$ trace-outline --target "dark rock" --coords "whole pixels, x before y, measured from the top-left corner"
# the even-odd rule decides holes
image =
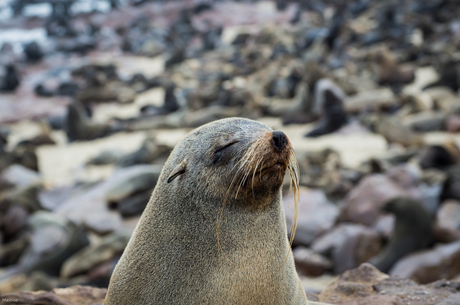
[[[0,249],[0,267],[3,267],[11,265],[16,264],[22,254],[27,248],[30,242],[30,236],[27,234],[23,234],[15,240],[1,246]]]
[[[76,253],[68,259],[67,259],[62,268],[60,275],[64,278],[68,278],[80,274],[85,273],[92,269],[96,266],[112,259],[122,254],[130,238],[130,234],[122,233],[113,233],[104,237],[96,243],[87,246]]]
[[[15,273],[24,273],[28,274],[36,270],[40,270],[52,275],[58,275],[61,267],[65,260],[88,244],[86,235],[82,228],[67,220],[59,215],[43,211],[38,211],[29,218],[29,224],[31,231],[31,241],[28,249],[24,252],[20,258],[16,269],[11,269]]]
[[[151,190],[137,194],[131,196],[118,202],[117,207],[118,210],[123,217],[129,217],[141,214],[144,210],[151,196],[152,190]]]
[[[293,250],[293,254],[297,271],[302,275],[309,276],[319,276],[323,274],[332,268],[332,262],[325,257],[307,248],[299,246]]]
[[[0,218],[2,220],[0,227],[6,236],[11,236],[25,229],[27,224],[27,220],[29,215],[28,211],[24,208],[20,206],[15,205],[10,207],[3,217]]]

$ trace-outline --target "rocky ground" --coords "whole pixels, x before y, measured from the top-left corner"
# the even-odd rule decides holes
[[[0,122],[0,295],[29,304],[100,304],[113,269],[137,223],[170,150],[191,129],[217,119],[238,115],[259,120],[287,133],[295,149],[300,169],[300,201],[293,250],[297,268],[310,299],[337,304],[459,304],[457,289],[460,272],[460,52],[460,7],[455,0],[435,1],[257,1],[108,1],[85,9],[85,1],[32,4],[26,1],[22,9],[15,0],[0,8],[0,38]],[[288,227],[295,213],[287,182],[284,201]]]

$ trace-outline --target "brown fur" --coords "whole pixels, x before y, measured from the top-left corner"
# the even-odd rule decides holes
[[[261,123],[243,118],[230,118],[209,123],[189,133],[174,149],[164,167],[152,196],[130,241],[113,274],[104,305],[131,304],[307,304],[306,296],[294,267],[294,262],[287,235],[284,213],[281,203],[281,187],[285,172],[289,168],[295,188],[297,181],[293,152],[289,140],[284,148],[279,150],[275,147],[271,128]]]

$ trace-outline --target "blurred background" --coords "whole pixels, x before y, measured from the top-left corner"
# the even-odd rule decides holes
[[[191,129],[216,119],[239,116],[258,120],[286,133],[293,144],[300,168],[300,197],[298,226],[293,246],[296,265],[306,290],[317,294],[338,275],[369,261],[384,272],[409,278],[423,284],[442,279],[460,279],[460,257],[460,0],[432,0],[377,1],[367,0],[233,1],[75,0],[0,0],[0,294],[21,290],[45,290],[79,284],[106,288],[112,271],[128,241],[156,183],[161,168],[175,144]],[[288,226],[292,223],[293,205],[286,183],[284,204]]]

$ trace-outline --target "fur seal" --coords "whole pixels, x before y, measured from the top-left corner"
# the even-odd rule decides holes
[[[315,128],[306,134],[305,137],[317,137],[337,131],[348,123],[348,115],[344,108],[343,100],[336,96],[332,90],[327,89],[324,93],[324,103],[323,116],[321,120],[315,127]]]
[[[294,266],[294,262],[288,239],[284,213],[281,201],[281,188],[286,169],[290,172],[294,190],[297,190],[298,173],[291,144],[284,132],[274,131],[263,123],[241,118],[228,118],[206,124],[189,133],[174,149],[163,168],[150,200],[130,241],[113,273],[104,305],[127,304],[307,304],[307,298]]]
[[[395,213],[396,219],[394,229],[389,242],[385,249],[369,262],[383,272],[388,272],[394,264],[401,258],[415,251],[427,248],[433,241],[434,236],[433,229],[433,225],[430,213],[419,200],[407,197],[398,197],[387,202],[382,209],[387,212]]]
[[[14,65],[12,64],[7,64],[5,68],[6,72],[4,77],[0,83],[0,91],[5,92],[11,92],[16,90],[16,89],[20,84],[19,77],[18,79],[18,74]]]

